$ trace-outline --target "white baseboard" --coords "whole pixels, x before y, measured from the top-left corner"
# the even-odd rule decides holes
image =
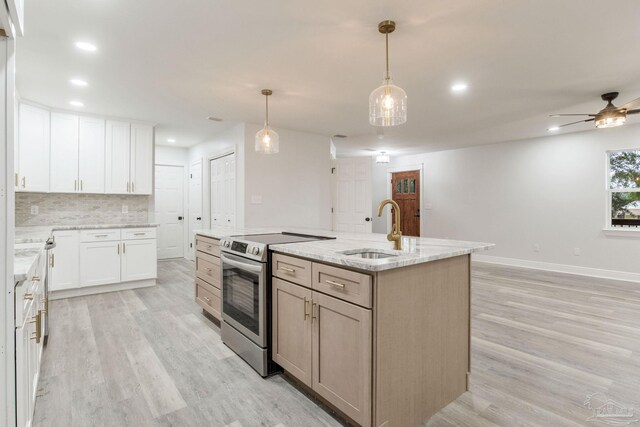
[[[501,257],[474,254],[471,259],[476,262],[511,266],[532,269],[571,274],[585,276],[640,283],[640,273],[635,273],[622,271],[601,269],[561,264]]]
[[[127,282],[103,285],[70,289],[54,291],[50,292],[49,300],[54,300],[89,295],[112,292],[154,286],[156,285],[156,279],[145,279],[147,280],[142,280]]]

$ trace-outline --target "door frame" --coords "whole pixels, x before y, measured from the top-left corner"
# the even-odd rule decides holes
[[[189,171],[185,166],[185,164],[163,162],[154,164],[154,213],[155,211],[156,196],[155,187],[155,181],[156,175],[155,170],[157,166],[174,167],[181,167],[183,172],[182,174],[183,178],[183,201],[182,205],[183,215],[183,240],[182,244],[183,248],[183,257],[188,259],[189,251],[189,236],[188,238],[189,230],[188,228],[189,224],[189,181],[188,177]],[[158,218],[154,218],[154,221],[158,222]]]
[[[235,177],[236,189],[236,205],[234,208],[236,218],[235,219],[236,228],[238,225],[238,217],[237,219],[238,211],[237,207],[238,205],[238,156],[235,148],[231,148],[226,150],[211,154],[207,158],[207,209],[208,214],[207,216],[209,227],[210,229],[212,227],[211,196],[211,161],[231,155],[235,155],[236,157]],[[203,211],[204,209],[204,202],[203,204]]]
[[[193,250],[194,255],[192,259],[191,245],[192,243],[190,239],[191,235],[191,190],[190,186],[191,180],[190,176],[192,167],[200,163],[201,176],[200,179],[200,184],[201,214],[203,218],[205,214],[203,195],[204,193],[203,164],[204,162],[202,157],[199,157],[189,162],[188,167],[185,171],[187,175],[186,186],[187,191],[186,195],[187,203],[187,214],[188,220],[186,237],[186,248],[187,250],[185,258],[195,261],[195,246]]]
[[[423,206],[424,202],[424,163],[415,164],[387,167],[386,177],[387,199],[392,199],[392,186],[391,182],[393,173],[402,172],[406,172],[418,170],[420,178],[420,189],[419,193],[420,201],[420,237],[423,237],[425,229],[424,224]],[[392,218],[390,213],[387,218],[387,232],[390,233],[392,229]]]

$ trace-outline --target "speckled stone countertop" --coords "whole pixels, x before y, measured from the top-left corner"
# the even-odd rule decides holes
[[[20,227],[16,227],[15,232],[14,273],[14,282],[19,282],[26,279],[26,275],[33,264],[35,262],[40,251],[44,250],[44,244],[51,236],[53,231],[64,230],[85,230],[100,229],[123,228],[136,228],[157,227],[158,223],[145,223],[141,224],[105,224],[71,225],[39,226]],[[42,243],[41,247],[35,247],[34,244]]]
[[[393,269],[488,250],[496,245],[488,243],[461,241],[429,238],[403,237],[403,250],[399,251],[393,250],[393,243],[388,241],[385,234],[369,233],[347,233],[314,229],[280,227],[258,228],[220,228],[196,231],[197,234],[218,238],[244,234],[256,234],[276,232],[291,232],[329,237],[336,239],[297,243],[273,245],[269,247],[273,251],[318,261],[372,272]],[[356,250],[369,252],[373,251],[382,252],[394,256],[378,259],[366,259],[344,253]]]
[[[26,280],[28,272],[36,261],[39,255],[43,250],[43,248],[29,248],[25,249],[16,249],[14,252],[14,284]]]
[[[15,244],[32,243],[45,242],[51,235],[53,231],[68,230],[82,230],[101,229],[124,228],[137,228],[156,227],[160,224],[154,223],[145,223],[141,224],[100,224],[78,225],[66,225],[42,226],[16,227],[15,234]]]

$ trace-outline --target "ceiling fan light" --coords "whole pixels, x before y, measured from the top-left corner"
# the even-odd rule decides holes
[[[620,126],[626,123],[626,111],[613,111],[602,114],[597,115],[595,119],[595,126],[598,128],[610,128]]]
[[[376,156],[376,163],[390,163],[390,156],[384,152],[381,152],[380,154]]]

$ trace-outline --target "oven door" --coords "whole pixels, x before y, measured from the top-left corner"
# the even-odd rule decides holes
[[[222,294],[223,298],[222,311],[222,320],[232,326],[256,344],[263,348],[267,347],[266,324],[266,282],[267,264],[259,262],[225,252],[221,252],[222,270]]]

